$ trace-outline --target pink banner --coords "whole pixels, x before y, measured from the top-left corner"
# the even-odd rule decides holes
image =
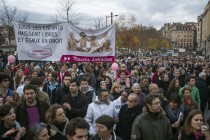
[[[113,56],[108,56],[96,57],[98,56],[90,57],[82,56],[66,55],[62,55],[61,59],[60,60],[60,61],[65,62],[113,62],[115,61],[115,57]]]

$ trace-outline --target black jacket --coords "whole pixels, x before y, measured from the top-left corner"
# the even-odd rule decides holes
[[[26,128],[27,131],[29,128],[29,120],[27,111],[27,107],[26,102],[19,104],[16,109],[16,119],[20,124],[22,126]],[[49,108],[49,106],[46,102],[42,101],[38,101],[37,99],[37,105],[40,117],[40,122],[46,122],[45,117],[46,112]]]
[[[68,95],[70,92],[69,87],[68,87],[64,85],[60,87],[57,89],[56,99],[56,103],[61,104],[61,99],[62,101],[63,96]]]
[[[118,132],[116,132],[118,136],[122,138],[124,140],[130,140],[131,136],[132,125],[137,115],[141,114],[142,112],[142,105],[141,107],[138,103],[138,105],[132,108],[128,108],[128,105],[126,104],[122,106],[119,113],[119,124],[118,122],[116,131]]]
[[[51,89],[52,84],[51,86],[50,82],[48,82],[44,84],[43,91],[47,93],[49,97],[50,101],[50,104],[52,104],[56,103],[56,97],[57,91],[60,86],[60,85],[61,84],[57,83],[54,85],[52,86],[55,88]]]
[[[196,80],[195,86],[198,88],[200,96],[201,101],[201,105],[206,105],[207,101],[207,82],[201,78],[199,76]]]
[[[67,108],[65,111],[66,111],[67,118],[70,120],[77,117],[85,117],[87,110],[89,102],[88,101],[87,97],[80,92],[79,92],[77,97],[76,97],[77,99],[76,104],[74,104],[70,101],[72,101],[72,98],[70,93],[67,95],[63,96],[61,103],[62,104],[66,102],[70,104],[71,105],[71,109],[70,112]]]

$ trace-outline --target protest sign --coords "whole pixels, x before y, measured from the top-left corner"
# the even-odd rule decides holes
[[[14,27],[17,47],[18,56],[19,60],[28,60],[51,61],[57,61],[80,62],[114,62],[115,57],[115,26],[111,25],[97,30],[84,30],[73,25],[68,23],[43,24],[39,24],[18,22],[13,22]]]

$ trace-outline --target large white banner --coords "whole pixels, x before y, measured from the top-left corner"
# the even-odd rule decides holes
[[[51,61],[59,61],[80,62],[114,62],[115,56],[115,26],[111,25],[97,30],[84,30],[68,23],[44,24],[25,23],[19,22],[13,22],[14,27],[17,46],[18,58],[20,60],[28,60]]]

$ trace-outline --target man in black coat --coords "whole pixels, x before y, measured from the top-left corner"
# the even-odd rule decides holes
[[[131,136],[132,125],[136,116],[142,113],[142,107],[139,103],[139,98],[137,94],[133,93],[131,93],[128,97],[128,104],[123,105],[120,110],[119,115],[119,122],[117,126],[116,132],[120,138],[121,137],[124,140],[128,140],[132,137]]]
[[[56,99],[56,103],[61,104],[61,99],[62,101],[63,96],[68,95],[70,91],[69,92],[69,88],[71,77],[71,75],[70,74],[66,74],[65,76],[64,74],[63,85],[57,89]]]
[[[206,80],[207,76],[205,72],[201,72],[196,80],[195,85],[198,89],[199,91],[201,103],[201,112],[202,110],[203,114],[206,107],[207,101],[207,84]]]
[[[87,111],[88,105],[88,98],[79,91],[79,82],[75,79],[71,79],[70,81],[69,90],[70,88],[70,93],[64,96],[63,97],[61,103],[66,112],[67,118],[70,120],[77,117],[85,117]]]

